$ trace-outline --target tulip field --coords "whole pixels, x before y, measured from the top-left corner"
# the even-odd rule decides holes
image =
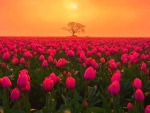
[[[150,113],[150,43],[150,39],[146,38],[101,38],[77,37],[55,38],[25,37],[1,37],[0,40],[0,113]]]

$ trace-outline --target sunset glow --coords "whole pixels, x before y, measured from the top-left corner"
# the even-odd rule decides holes
[[[142,0],[127,0],[123,1],[119,0],[110,1],[98,0],[71,0],[73,1],[67,0],[24,0],[0,0],[0,36],[69,36],[70,34],[62,29],[62,27],[66,27],[68,23],[72,21],[81,23],[86,26],[84,34],[79,34],[79,36],[85,36],[118,37],[150,37],[150,1],[148,0],[140,1]]]

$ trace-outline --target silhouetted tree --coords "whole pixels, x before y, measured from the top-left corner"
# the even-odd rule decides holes
[[[76,33],[84,33],[85,31],[84,30],[85,26],[79,23],[73,22],[69,22],[67,27],[64,27],[63,29],[68,31],[73,35],[71,36],[75,36]]]

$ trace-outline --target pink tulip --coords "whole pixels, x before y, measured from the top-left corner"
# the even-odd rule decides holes
[[[52,81],[53,79],[54,85],[57,81],[57,75],[56,77],[55,73],[51,73],[49,76],[49,79],[50,77]]]
[[[115,70],[117,67],[115,62],[111,63],[110,63],[109,67],[110,65],[110,69]]]
[[[3,56],[4,61],[5,60],[9,60],[10,58],[10,53],[9,52],[5,52]]]
[[[137,89],[135,93],[135,99],[138,101],[144,101],[145,97],[142,90],[141,89]]]
[[[121,70],[117,71],[113,74],[111,78],[111,82],[116,81],[114,80],[118,80],[120,83],[121,78],[121,74],[120,71]]]
[[[17,64],[19,63],[18,58],[13,58],[12,60],[12,64],[16,65]]]
[[[2,84],[3,88],[8,88],[12,86],[12,84],[10,80],[7,76],[4,76],[2,79]]]
[[[53,62],[53,57],[51,56],[48,57],[48,62],[51,63]]]
[[[67,57],[74,57],[75,54],[74,51],[70,50],[67,52]]]
[[[143,62],[142,61],[141,67],[141,71],[146,71],[147,67],[145,63]]]
[[[139,78],[135,78],[137,79],[134,79],[133,84],[134,88],[137,89],[141,89],[142,87],[142,82]]]
[[[1,66],[2,68],[6,68],[6,64],[4,63],[2,63]]]
[[[18,88],[14,88],[12,91],[10,96],[11,100],[15,101],[19,99],[20,97],[20,90]]]
[[[17,85],[20,87],[25,87],[27,85],[28,79],[28,75],[27,74],[23,72],[24,73],[20,73],[17,81]]]
[[[131,110],[133,108],[132,103],[129,102],[127,105],[128,110]]]
[[[27,83],[25,87],[22,87],[22,91],[25,92],[29,92],[30,90],[30,82],[28,80]]]
[[[66,87],[69,89],[74,89],[76,84],[76,82],[74,78],[72,77],[68,77],[66,80]]]
[[[42,65],[43,67],[47,67],[48,65],[48,64],[47,60],[43,60]]]
[[[21,58],[20,60],[20,64],[25,64],[25,62],[24,58]]]
[[[120,84],[118,80],[116,80],[110,84],[108,88],[108,90],[111,94],[116,95],[120,92]]]
[[[40,61],[44,61],[45,59],[44,55],[40,55],[39,59]]]
[[[103,64],[105,63],[105,59],[103,58],[104,57],[100,58],[100,63]]]
[[[150,113],[150,105],[147,105],[145,109],[145,113]]]
[[[84,74],[84,79],[87,80],[93,80],[94,79],[96,74],[96,70],[93,69],[93,67],[88,67],[90,68],[87,68]]]
[[[49,78],[45,78],[45,80],[43,82],[43,89],[46,91],[51,91],[53,89],[54,85],[53,79],[52,81],[51,78],[47,77]]]

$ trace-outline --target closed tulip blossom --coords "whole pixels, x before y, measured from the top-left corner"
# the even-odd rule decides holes
[[[137,89],[141,89],[142,87],[142,82],[139,78],[135,78],[137,79],[134,79],[133,84],[134,88]]]
[[[118,80],[116,80],[110,84],[108,88],[108,90],[111,94],[116,95],[120,92],[120,84]]]
[[[43,68],[44,67],[47,67],[48,65],[47,59],[46,61],[45,59],[42,63]]]
[[[49,79],[50,77],[52,81],[53,79],[54,85],[56,83],[58,78],[57,77],[55,74],[56,73],[52,73],[49,75]]]
[[[131,110],[133,107],[132,103],[129,102],[127,105],[128,110]]]
[[[145,63],[143,62],[142,61],[141,67],[141,71],[146,71],[147,67]]]
[[[111,82],[115,81],[116,80],[120,81],[121,79],[121,75],[120,71],[121,70],[117,71],[113,74],[111,78]]]
[[[45,78],[45,80],[43,82],[43,88],[44,90],[49,92],[50,91],[53,89],[54,85],[53,79],[52,81],[51,78],[47,77],[49,78]]]
[[[11,100],[15,101],[19,99],[20,97],[20,90],[18,88],[14,88],[12,91],[10,96]]]
[[[144,101],[145,97],[143,91],[141,89],[137,89],[135,93],[135,99],[140,102],[143,101]]]
[[[2,79],[2,84],[3,88],[8,88],[12,86],[12,84],[10,80],[7,76],[4,76]]]
[[[7,61],[8,60],[10,59],[10,53],[9,52],[5,52],[3,56],[3,59]]]
[[[20,74],[17,81],[17,85],[20,87],[25,87],[27,85],[28,79],[28,75],[25,73],[20,73]]]
[[[40,61],[44,61],[45,59],[44,55],[40,55],[39,59]]]
[[[150,105],[147,105],[145,109],[145,113],[150,113]]]
[[[76,82],[74,78],[73,77],[69,77],[67,78],[65,84],[66,82],[66,87],[69,89],[74,89],[76,85]]]
[[[103,64],[105,63],[105,59],[104,58],[100,58],[100,63]]]
[[[84,74],[84,79],[86,80],[90,80],[90,81],[94,79],[96,74],[96,70],[93,69],[93,67],[88,67],[90,68],[87,68]]]
[[[25,59],[23,58],[20,59],[20,64],[25,64]]]
[[[25,92],[29,92],[30,90],[30,82],[28,80],[27,83],[25,87],[22,87],[22,91]]]

